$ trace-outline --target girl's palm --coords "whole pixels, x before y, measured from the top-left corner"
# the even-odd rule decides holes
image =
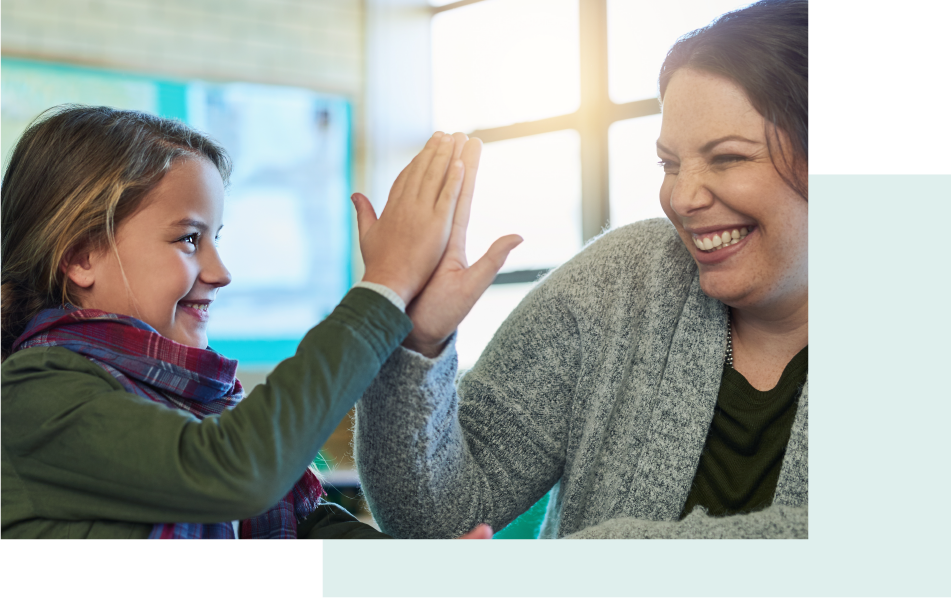
[[[517,235],[509,235],[496,240],[483,257],[469,268],[465,253],[466,234],[475,182],[481,151],[481,141],[475,138],[469,140],[464,134],[456,133],[455,150],[460,152],[465,168],[465,176],[454,216],[450,237],[444,254],[426,286],[407,307],[407,313],[413,321],[414,328],[403,344],[408,348],[433,358],[442,351],[448,339],[491,283],[511,250],[523,240]]]

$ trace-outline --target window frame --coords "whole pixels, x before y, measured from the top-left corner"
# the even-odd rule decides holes
[[[488,143],[570,129],[578,131],[581,146],[582,228],[583,243],[587,243],[608,227],[610,222],[609,128],[614,122],[661,114],[660,98],[650,98],[618,104],[611,99],[609,93],[607,0],[579,0],[580,49],[580,106],[575,112],[537,120],[466,132]],[[500,273],[492,284],[532,282],[548,270],[523,270]],[[460,0],[446,5],[430,8],[431,16],[444,12],[479,3],[486,0]]]

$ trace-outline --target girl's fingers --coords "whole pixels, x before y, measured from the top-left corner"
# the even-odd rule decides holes
[[[424,176],[417,196],[426,205],[433,206],[440,197],[440,192],[446,180],[447,171],[453,152],[454,143],[452,135],[444,135],[439,139],[439,144]]]
[[[440,132],[436,132],[429,140],[421,152],[411,162],[404,186],[399,196],[418,197],[423,180],[436,153],[438,147],[440,147],[441,139],[444,135]]]
[[[365,234],[377,221],[377,217],[374,209],[371,203],[367,197],[360,193],[354,193],[351,197],[357,213],[358,233],[360,238],[363,238]]]
[[[454,147],[453,151],[452,160],[460,159],[464,146],[469,139],[467,135],[461,132],[457,132],[452,135],[454,142]]]
[[[392,186],[388,197],[388,201],[392,200],[402,194],[409,172],[414,163],[412,160],[400,173],[394,182]]]
[[[464,175],[464,167],[461,160],[456,160],[449,165],[445,184],[442,189],[436,202],[437,210],[454,210],[462,187]]]

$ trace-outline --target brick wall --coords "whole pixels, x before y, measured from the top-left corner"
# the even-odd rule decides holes
[[[296,85],[359,97],[363,89],[363,2],[357,0],[4,0],[2,14],[2,54],[182,76]]]
[[[0,49],[6,57],[21,57],[184,78],[198,78],[216,81],[241,81],[298,86],[349,97],[354,107],[354,188],[365,190],[366,170],[364,135],[364,12],[364,0],[3,0],[0,27]]]

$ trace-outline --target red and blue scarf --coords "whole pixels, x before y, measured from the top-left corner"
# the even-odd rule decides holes
[[[34,347],[60,346],[80,354],[102,367],[128,391],[174,409],[184,410],[200,419],[234,408],[243,397],[243,388],[235,376],[238,361],[228,359],[210,349],[200,349],[183,345],[160,335],[154,328],[135,318],[95,310],[68,308],[42,310],[30,323],[14,345],[14,351]],[[309,468],[290,492],[276,505],[262,514],[240,522],[239,538],[297,538],[297,524],[317,509],[324,492],[317,476]],[[232,522],[210,523],[156,523],[149,538],[235,538]]]

